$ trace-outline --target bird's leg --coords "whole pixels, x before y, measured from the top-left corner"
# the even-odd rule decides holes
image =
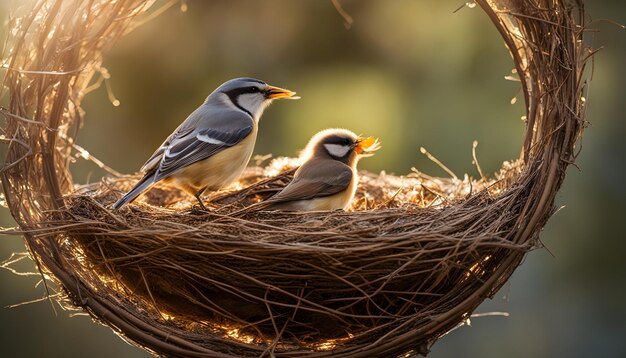
[[[202,210],[207,211],[208,211],[201,198],[202,197],[200,197],[207,188],[208,187],[203,187],[205,188],[202,188],[194,194],[195,198],[197,199],[200,206]]]

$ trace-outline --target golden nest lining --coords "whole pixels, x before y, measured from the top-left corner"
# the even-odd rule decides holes
[[[506,281],[528,251],[537,246],[539,232],[554,211],[554,200],[568,165],[575,161],[574,147],[584,125],[583,79],[585,58],[590,55],[583,46],[584,21],[582,3],[556,0],[476,1],[493,22],[510,49],[520,78],[527,106],[527,126],[522,159],[506,165],[492,180],[431,178],[417,173],[403,177],[364,173],[352,212],[310,213],[251,213],[238,218],[228,215],[243,204],[271,195],[289,180],[290,172],[269,176],[270,168],[249,168],[240,183],[242,190],[218,193],[211,198],[216,207],[210,212],[195,210],[179,191],[155,188],[137,203],[114,212],[106,208],[133,182],[130,176],[74,188],[69,171],[76,133],[82,121],[81,99],[96,80],[104,49],[150,14],[148,1],[69,1],[41,0],[15,24],[5,83],[10,95],[10,106],[4,111],[8,154],[1,178],[8,205],[38,266],[69,298],[65,304],[86,309],[92,316],[149,351],[170,356],[211,357],[257,356],[312,357],[340,356],[361,357],[425,354],[433,342],[468,318],[472,311]]]

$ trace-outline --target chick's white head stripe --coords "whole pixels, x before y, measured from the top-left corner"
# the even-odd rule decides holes
[[[349,146],[337,144],[324,144],[325,147],[329,154],[330,154],[335,157],[341,158],[345,156],[351,148]]]

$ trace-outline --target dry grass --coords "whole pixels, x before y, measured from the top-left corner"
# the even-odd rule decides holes
[[[31,11],[14,20],[5,81],[11,103],[4,111],[8,154],[1,180],[9,207],[41,272],[64,292],[64,305],[83,308],[97,319],[149,351],[170,356],[388,357],[409,352],[424,354],[438,338],[467,319],[473,310],[503,285],[528,251],[539,245],[539,232],[554,211],[554,199],[568,167],[575,160],[575,146],[584,125],[584,63],[591,54],[582,45],[584,20],[581,3],[563,0],[477,1],[500,32],[512,54],[527,104],[527,126],[522,159],[506,166],[492,179],[436,179],[417,173],[402,178],[364,173],[353,211],[317,213],[251,213],[238,218],[228,215],[237,208],[271,194],[287,183],[290,173],[267,175],[277,168],[250,168],[239,185],[244,189],[219,193],[211,198],[215,208],[209,213],[194,209],[187,196],[167,188],[153,190],[136,204],[113,213],[106,207],[132,184],[133,177],[116,178],[75,189],[68,169],[75,149],[73,140],[82,121],[81,99],[99,80],[101,54],[136,23],[150,17],[145,1],[82,1],[38,0]]]

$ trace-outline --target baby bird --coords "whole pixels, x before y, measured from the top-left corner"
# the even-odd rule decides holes
[[[132,201],[159,181],[168,182],[195,196],[202,208],[206,209],[199,196],[206,190],[217,190],[231,183],[238,178],[248,164],[256,141],[259,120],[265,108],[275,99],[299,99],[292,91],[268,85],[262,81],[250,78],[238,78],[225,82],[209,95],[203,104],[188,116],[186,120],[171,134],[146,162],[140,170],[145,174],[134,187],[113,205],[113,209],[117,209]]]
[[[371,137],[365,138],[359,137],[351,131],[343,129],[326,129],[314,135],[308,144],[301,157],[303,163],[297,170],[292,181],[281,191],[269,199],[246,208],[244,211],[271,210],[294,211],[315,211],[348,209],[354,196],[358,183],[357,164],[360,158],[371,156],[381,147],[379,141]]]

